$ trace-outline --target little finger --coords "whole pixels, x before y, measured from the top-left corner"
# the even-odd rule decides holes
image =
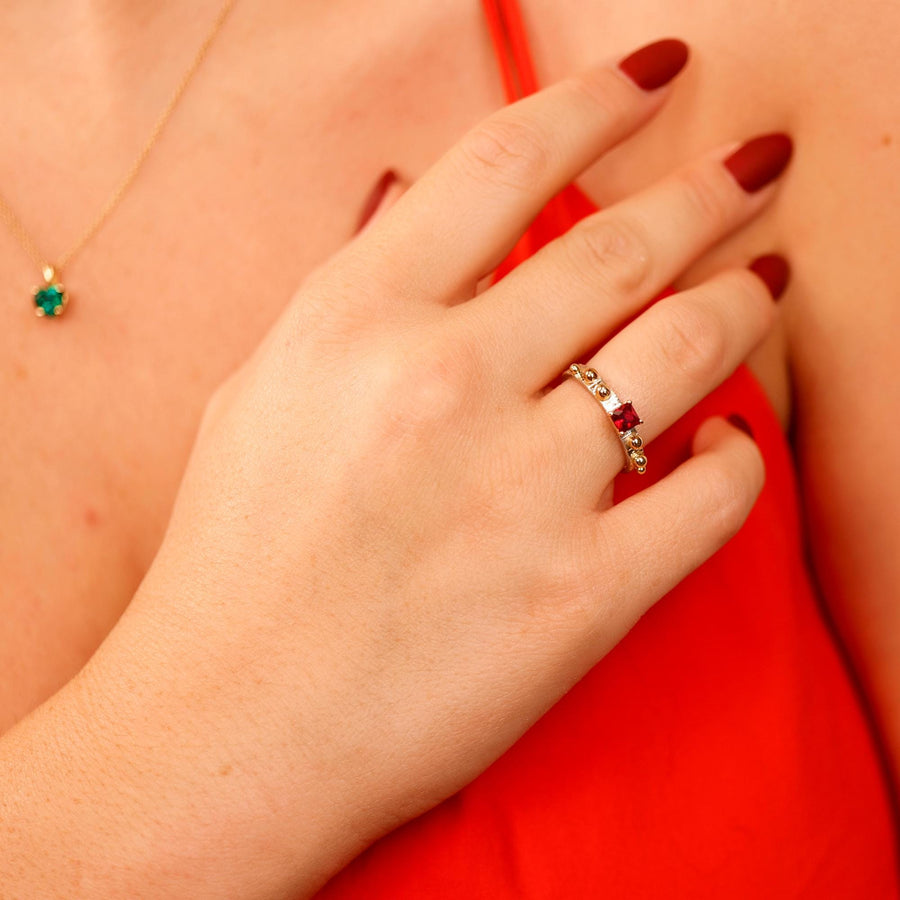
[[[764,484],[763,458],[753,440],[723,419],[713,418],[704,423],[694,437],[694,456],[659,482],[603,512],[591,512],[576,531],[574,570],[582,573],[583,596],[572,596],[579,618],[587,617],[584,639],[585,653],[599,656],[611,649],[653,604],[712,555],[737,533],[749,514]],[[598,590],[602,584],[602,598],[625,598],[617,603],[602,603]]]

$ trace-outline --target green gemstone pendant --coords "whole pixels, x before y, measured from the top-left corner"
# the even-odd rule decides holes
[[[45,265],[42,272],[45,282],[43,286],[34,288],[33,295],[36,315],[40,317],[56,317],[61,316],[68,302],[68,298],[63,284],[56,281],[56,273],[53,266]]]

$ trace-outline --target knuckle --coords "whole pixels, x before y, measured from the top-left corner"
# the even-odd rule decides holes
[[[460,146],[463,162],[468,172],[483,181],[519,189],[528,189],[545,177],[552,164],[552,154],[546,135],[542,134],[537,124],[521,115],[505,111],[502,115],[494,116],[472,130],[462,141]]]
[[[576,227],[567,242],[573,258],[574,267],[594,286],[600,280],[609,289],[629,294],[640,292],[649,280],[652,272],[652,263],[649,239],[637,223],[623,217],[610,217],[601,214]]]
[[[732,217],[732,192],[724,191],[725,181],[721,174],[708,165],[691,167],[683,170],[675,176],[682,192],[690,214],[715,230],[724,230],[728,225]]]
[[[680,375],[696,382],[702,387],[708,387],[710,382],[715,381],[726,368],[728,353],[727,341],[720,323],[697,303],[683,302],[672,302],[666,310],[662,330],[663,338],[658,346],[664,357],[664,365]]]
[[[470,402],[469,384],[471,377],[470,354],[464,346],[453,345],[432,349],[427,353],[416,351],[398,360],[395,356],[374,367],[381,373],[372,391],[382,398],[381,407],[387,411],[387,430],[393,438],[405,436],[432,434],[445,434],[449,425],[458,423],[464,409]]]

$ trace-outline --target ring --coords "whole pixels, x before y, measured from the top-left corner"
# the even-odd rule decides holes
[[[622,402],[595,370],[573,363],[567,370],[565,374],[581,383],[592,395],[607,414],[621,440],[626,456],[624,471],[635,471],[639,474],[646,474],[647,459],[643,441],[635,427],[643,422],[630,402]]]

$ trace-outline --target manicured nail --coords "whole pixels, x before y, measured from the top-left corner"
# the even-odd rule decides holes
[[[747,266],[763,280],[774,300],[778,300],[784,292],[790,277],[790,268],[788,262],[781,256],[773,254],[758,257]]]
[[[755,439],[752,429],[746,419],[737,413],[733,413],[727,417],[731,424],[745,433],[753,439]]]
[[[371,191],[359,216],[354,234],[358,234],[372,218],[378,209],[391,185],[399,179],[393,170],[387,170],[382,175]]]
[[[723,162],[726,167],[746,192],[753,193],[763,188],[781,174],[791,158],[793,146],[790,137],[782,133],[774,133],[752,139],[744,144]]]
[[[689,49],[685,43],[676,39],[663,39],[645,46],[632,53],[619,63],[619,68],[641,88],[646,91],[652,91],[670,82],[684,67],[688,59]]]

